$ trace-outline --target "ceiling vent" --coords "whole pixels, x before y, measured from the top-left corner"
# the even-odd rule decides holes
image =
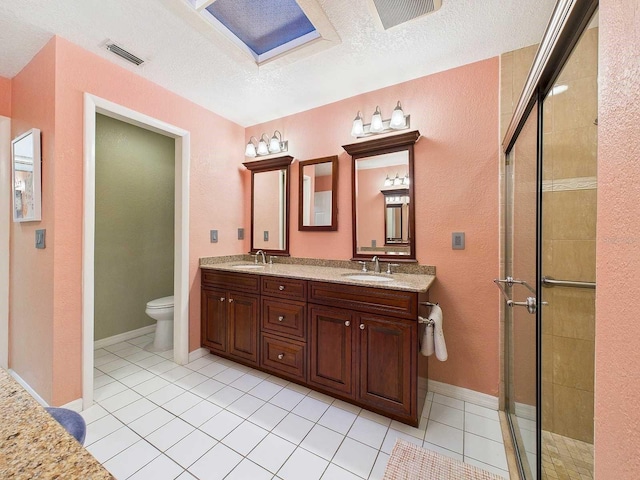
[[[144,63],[144,60],[133,54],[124,49],[111,41],[107,41],[105,44],[106,49],[125,60],[137,66],[139,66]]]
[[[386,30],[419,17],[436,11],[442,7],[442,0],[370,0],[383,28]]]

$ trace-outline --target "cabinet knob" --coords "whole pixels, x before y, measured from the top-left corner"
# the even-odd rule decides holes
[[[362,322],[359,327],[362,331],[363,330],[365,329],[365,326]]]
[[[226,300],[225,297],[220,297],[220,301],[223,302]]]
[[[284,357],[284,353],[280,353],[278,356],[278,359],[282,360]]]
[[[233,298],[229,298],[228,300],[230,304],[231,303],[234,301]]]
[[[285,286],[284,285],[280,285],[279,288],[280,292],[281,291],[285,290]]]
[[[285,317],[282,315],[280,316],[278,316],[278,321],[281,322],[283,321]]]
[[[350,321],[345,321],[345,323],[344,323],[346,327],[349,327],[350,325]]]

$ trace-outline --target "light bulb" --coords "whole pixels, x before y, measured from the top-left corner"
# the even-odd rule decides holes
[[[356,137],[363,135],[364,131],[363,121],[359,111],[358,112],[356,117],[353,121],[351,136]]]
[[[403,184],[409,186],[410,184],[410,180],[408,172],[403,179]]]
[[[267,145],[267,143],[262,139],[261,139],[258,144],[257,153],[259,155],[267,155],[269,152]]]
[[[245,156],[250,157],[255,157],[256,155],[256,149],[254,143],[250,141],[247,145],[246,148],[245,152]]]
[[[393,185],[393,180],[387,175],[385,180],[384,182],[384,186],[388,187]]]
[[[402,184],[402,180],[397,173],[395,179],[393,181],[393,185],[396,186],[400,185]]]
[[[402,109],[400,102],[398,101],[396,106],[392,113],[390,124],[390,128],[397,129],[401,129],[406,127],[406,122],[405,115]]]
[[[281,151],[280,142],[274,132],[274,136],[271,139],[269,145],[269,152],[272,153],[278,153]]]
[[[370,131],[373,133],[379,133],[383,131],[383,122],[381,113],[379,107],[377,106],[372,118],[370,126]]]

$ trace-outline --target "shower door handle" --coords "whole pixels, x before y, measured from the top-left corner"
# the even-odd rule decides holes
[[[535,290],[525,281],[518,280],[508,277],[504,280],[496,279],[493,282],[497,285],[505,299],[508,307],[522,306],[527,308],[528,313],[535,314],[537,310],[537,301],[535,297],[530,296],[523,302],[514,301],[510,299],[503,285],[513,286],[515,284],[523,285],[533,293],[535,294]],[[548,305],[548,302],[542,302],[542,305]]]

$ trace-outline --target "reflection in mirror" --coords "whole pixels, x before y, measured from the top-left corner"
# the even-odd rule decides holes
[[[400,260],[415,260],[415,221],[413,179],[413,145],[419,137],[419,132],[415,131],[406,133],[349,145],[343,147],[353,158],[353,258],[370,258],[375,255],[381,258]]]
[[[13,218],[14,222],[24,222],[41,220],[41,166],[40,129],[32,129],[12,140],[12,160]]]
[[[289,165],[294,157],[286,156],[278,158],[244,163],[247,168],[252,171],[252,205],[251,228],[251,252],[262,250],[266,253],[288,255],[289,219],[288,205],[289,201]]]
[[[328,230],[337,230],[337,178],[338,174],[337,161],[337,156],[322,158],[300,162],[299,205],[299,230],[313,230],[317,231]]]

